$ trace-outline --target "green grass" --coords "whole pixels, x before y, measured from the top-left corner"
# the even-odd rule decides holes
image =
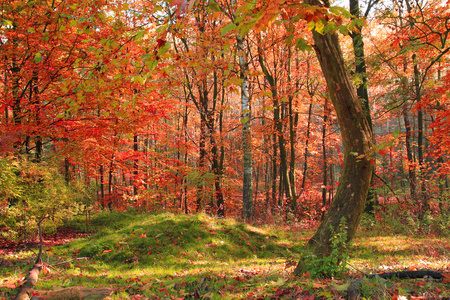
[[[192,299],[199,297],[206,299],[293,299],[297,298],[326,299],[345,295],[345,290],[351,280],[358,275],[357,269],[367,273],[413,268],[445,269],[449,265],[450,239],[415,238],[397,235],[392,237],[385,235],[379,236],[369,231],[360,231],[351,250],[350,272],[334,279],[314,280],[306,277],[296,278],[292,276],[293,269],[303,245],[314,231],[275,226],[252,226],[229,219],[215,219],[202,214],[194,215],[115,213],[99,213],[92,218],[91,227],[97,233],[60,246],[46,247],[43,259],[49,266],[60,262],[71,261],[51,268],[48,274],[41,273],[36,289],[50,290],[79,285],[90,287],[111,286],[115,291],[110,299],[146,298],[155,299]],[[33,251],[4,255],[0,261],[3,265],[0,270],[0,298],[10,299],[17,291],[12,287],[24,276],[34,260]],[[428,289],[441,291],[441,295],[450,297],[447,283],[409,281],[405,283],[393,281],[385,284],[388,290],[400,290],[405,293],[425,293]],[[363,286],[369,290],[375,285],[384,285],[379,282],[367,281]],[[70,260],[82,257],[86,259]]]

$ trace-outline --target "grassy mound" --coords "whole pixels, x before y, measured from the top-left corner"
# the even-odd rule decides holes
[[[98,213],[92,219],[90,227],[94,234],[73,240],[64,244],[47,242],[44,247],[43,259],[48,266],[41,274],[36,289],[41,290],[55,290],[71,286],[110,287],[115,291],[110,299],[325,299],[345,297],[349,283],[361,274],[356,269],[369,273],[417,268],[424,269],[444,270],[450,254],[450,239],[395,235],[370,231],[360,231],[350,251],[350,264],[354,269],[340,278],[328,279],[312,279],[307,273],[302,277],[293,277],[293,270],[304,243],[312,234],[313,230],[274,226],[253,226],[230,219],[217,219],[201,214],[193,215],[117,213]],[[447,281],[411,280],[403,281],[371,279],[362,281],[361,290],[365,299],[390,299],[395,294],[441,298],[450,297]],[[35,258],[36,251],[20,251],[0,252],[0,299],[11,299]],[[84,227],[83,220],[65,225],[67,229]]]
[[[105,213],[96,217],[92,223],[99,233],[67,245],[63,247],[78,248],[78,255],[111,264],[123,264],[137,261],[145,265],[156,263],[175,270],[184,270],[195,261],[201,261],[206,265],[214,266],[218,262],[232,262],[236,259],[292,258],[293,253],[300,251],[300,243],[294,244],[291,239],[286,237],[285,232],[275,232],[268,227],[264,229],[237,222],[232,219],[215,219],[202,214],[193,216],[168,214],[148,215],[113,213]]]

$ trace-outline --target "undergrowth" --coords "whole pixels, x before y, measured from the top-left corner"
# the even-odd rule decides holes
[[[350,271],[340,270],[334,278],[313,279],[310,273],[300,277],[293,277],[293,270],[305,243],[312,234],[312,230],[278,226],[253,226],[230,219],[217,219],[201,214],[196,215],[148,214],[104,212],[94,215],[88,228],[95,233],[90,236],[74,240],[63,245],[45,245],[44,260],[49,267],[49,273],[41,273],[36,290],[49,290],[82,285],[88,287],[112,287],[115,291],[109,299],[320,299],[346,297],[346,291],[351,281],[360,276],[360,270],[366,273],[426,266],[430,268],[444,270],[448,263],[450,244],[449,239],[421,239],[405,236],[381,236],[369,231],[360,231],[353,246],[348,249]],[[17,285],[31,267],[36,251],[13,251],[1,251],[0,266],[0,299],[10,299],[16,292]],[[367,279],[362,285],[365,299],[375,299],[380,295],[386,295],[396,290],[406,295],[423,295],[431,292],[440,297],[449,297],[450,293],[445,288],[447,284],[436,282],[409,281],[386,284]],[[337,232],[335,239],[337,244],[345,238]],[[381,285],[376,295],[367,291]]]

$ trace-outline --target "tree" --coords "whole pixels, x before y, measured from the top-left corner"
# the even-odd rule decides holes
[[[373,125],[370,108],[368,88],[367,70],[366,66],[364,42],[362,32],[362,26],[356,25],[355,30],[350,33],[352,41],[355,63],[355,74],[358,78],[357,93],[358,97],[361,99],[363,108],[365,111],[366,117],[371,130],[373,131]],[[365,209],[367,213],[374,215],[374,202],[376,201],[373,188],[374,180],[375,168],[374,168],[371,181],[371,187],[369,190]],[[361,17],[359,0],[349,0],[350,12],[353,16],[353,18],[357,18]],[[378,0],[370,0],[364,14],[366,19],[372,7],[380,1]]]
[[[373,169],[372,160],[372,142],[373,134],[355,90],[351,83],[350,77],[345,65],[337,34],[336,32],[318,32],[317,25],[313,30],[314,48],[326,80],[331,100],[336,111],[344,148],[344,166],[334,200],[328,212],[313,237],[308,241],[308,249],[319,258],[328,256],[331,251],[331,239],[335,234],[344,218],[347,228],[347,241],[351,240],[355,234],[364,210],[365,202],[369,187]],[[300,275],[307,270],[307,262],[301,258],[295,270],[295,274]],[[329,8],[329,1],[312,0],[307,3],[322,8]]]

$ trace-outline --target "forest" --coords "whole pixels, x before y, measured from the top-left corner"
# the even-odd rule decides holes
[[[183,266],[166,258],[183,252],[192,265],[200,255],[225,263],[232,253],[246,259],[248,255],[273,259],[261,265],[261,272],[228,275],[236,279],[233,288],[245,290],[239,297],[261,299],[326,299],[335,297],[386,299],[399,297],[399,286],[389,286],[376,295],[363,291],[366,286],[387,286],[371,273],[391,271],[410,271],[410,278],[431,277],[433,294],[412,293],[409,286],[409,299],[439,299],[450,296],[445,290],[449,282],[450,231],[449,182],[450,118],[449,56],[450,10],[445,0],[355,0],[332,2],[325,0],[48,0],[1,0],[0,40],[0,266],[7,267],[0,282],[0,297],[13,296],[14,266],[36,260],[32,270],[47,270],[52,247],[56,257],[66,257],[70,246],[73,262],[81,251],[87,273],[96,258],[103,263],[120,260],[125,266],[156,263],[142,257],[161,253],[164,266]],[[366,257],[364,239],[398,237],[387,244],[402,244],[401,239],[420,250],[403,253],[405,259],[417,254],[434,257],[438,262],[421,265],[418,261],[380,271],[373,260],[370,268],[351,260],[354,270],[348,271],[351,253]],[[142,297],[161,299],[234,299],[229,294],[211,292],[212,283],[227,281],[220,275],[175,283],[172,288],[149,286]],[[114,293],[116,299],[138,299],[143,287]],[[353,295],[354,282],[345,285],[349,274],[367,275],[357,283],[358,297]],[[247,284],[258,276],[253,282],[273,282],[250,295]],[[171,248],[178,247],[184,232],[187,246],[177,252]],[[271,268],[279,257],[284,259],[284,269]],[[293,284],[298,278],[312,281],[309,286]],[[197,243],[208,246],[191,254]],[[151,225],[143,232],[136,221]],[[164,241],[164,256],[155,241]],[[157,282],[169,280],[161,271]],[[422,288],[421,280],[407,283]],[[123,279],[122,286],[129,285],[132,277]],[[75,286],[70,275],[71,282],[59,287]],[[336,277],[339,282],[322,281]],[[39,247],[39,254],[28,252]],[[391,275],[402,279],[401,272]],[[424,243],[414,238],[430,239]],[[227,250],[220,245],[229,242]]]

